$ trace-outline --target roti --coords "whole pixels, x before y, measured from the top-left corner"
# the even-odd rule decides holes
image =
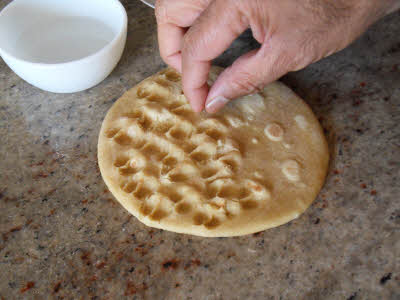
[[[322,188],[327,171],[329,159],[328,146],[319,122],[305,102],[281,82],[271,83],[260,92],[232,101],[216,114],[194,113],[182,91],[180,74],[169,67],[143,81],[125,93],[109,110],[102,124],[98,144],[98,160],[101,173],[106,184],[119,203],[139,220],[149,226],[180,233],[211,237],[234,236],[249,234],[284,224],[296,218],[308,208]],[[210,85],[221,70],[213,68],[210,77]]]

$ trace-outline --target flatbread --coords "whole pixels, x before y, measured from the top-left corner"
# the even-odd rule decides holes
[[[146,225],[176,232],[210,237],[235,236],[253,233],[283,224],[297,218],[315,199],[323,184],[327,171],[329,156],[327,144],[319,123],[310,108],[284,84],[277,82],[268,85],[260,92],[232,101],[216,114],[210,115],[204,112],[197,114],[192,111],[182,91],[180,75],[172,69],[168,68],[146,79],[124,94],[108,111],[101,128],[98,145],[98,161],[104,181],[117,200],[132,214]],[[212,69],[210,84],[219,71]]]

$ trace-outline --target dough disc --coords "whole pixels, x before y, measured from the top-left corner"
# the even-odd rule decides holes
[[[180,74],[169,68],[146,79],[124,94],[109,110],[102,124],[98,145],[98,160],[102,176],[109,189],[122,206],[146,225],[176,232],[211,237],[244,235],[275,227],[297,218],[315,199],[323,184],[327,171],[329,156],[327,144],[320,125],[310,108],[284,84],[277,82],[268,85],[261,92],[232,101],[215,115],[193,113],[182,91]],[[212,82],[219,70],[214,68],[209,76]]]

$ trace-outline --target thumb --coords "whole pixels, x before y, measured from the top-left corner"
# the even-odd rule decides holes
[[[258,49],[249,52],[240,57],[228,68],[223,71],[211,88],[207,97],[205,107],[207,112],[214,113],[221,109],[229,101],[239,97],[259,91],[267,84],[277,79],[287,73],[290,69],[291,64],[290,57],[286,52],[279,44],[274,42],[271,38]]]

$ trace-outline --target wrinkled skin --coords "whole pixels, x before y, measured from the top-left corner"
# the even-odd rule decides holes
[[[182,73],[183,89],[194,111],[198,112],[204,109],[211,114],[217,111],[228,101],[253,92],[289,72],[301,69],[346,47],[359,36],[373,23],[383,16],[399,8],[400,0],[192,0],[157,0],[156,5],[156,13],[160,53],[165,62]],[[211,61],[223,52],[246,28],[251,28],[254,38],[261,44],[260,48],[243,55],[221,74],[211,89],[206,85]]]

